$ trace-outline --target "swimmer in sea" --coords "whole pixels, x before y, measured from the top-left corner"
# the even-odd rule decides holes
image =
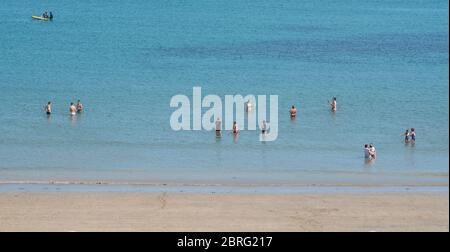
[[[261,131],[263,135],[266,134],[267,129],[267,125],[265,120],[263,120],[262,123],[261,127]]]
[[[232,127],[233,134],[238,134],[239,131],[238,128],[236,121],[234,121],[233,124],[233,129]]]
[[[364,146],[364,155],[366,159],[369,159],[370,157],[370,151],[369,146],[370,145],[366,144]]]
[[[411,128],[410,134],[411,138],[411,142],[414,143],[415,143],[416,137],[415,128]]]
[[[69,107],[69,111],[71,115],[76,115],[76,112],[77,110],[74,104],[71,102]]]
[[[45,111],[47,115],[50,115],[52,112],[52,103],[49,101],[45,107]]]
[[[297,110],[293,104],[292,106],[289,112],[290,112],[290,114],[291,118],[295,118],[297,113]]]
[[[246,103],[246,107],[245,107],[247,112],[250,112],[252,109],[252,104],[250,100],[249,99]]]
[[[375,159],[376,157],[376,150],[373,144],[370,144],[369,146],[369,150],[370,158]]]
[[[216,137],[220,137],[221,135],[221,123],[220,118],[217,118],[216,122],[215,123]]]
[[[404,138],[405,143],[408,143],[409,141],[409,135],[410,137],[409,131],[410,130],[406,129],[405,133],[402,134],[402,136],[405,136],[405,140]]]
[[[80,101],[79,99],[76,106],[76,111],[79,113],[83,111],[83,106]]]
[[[333,97],[331,104],[330,102],[331,110],[334,112],[336,112],[337,108],[337,104],[336,97]]]

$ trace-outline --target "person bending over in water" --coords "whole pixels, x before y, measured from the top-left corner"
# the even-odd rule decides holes
[[[297,111],[297,110],[293,104],[292,106],[289,112],[290,112],[290,114],[291,118],[292,118],[296,117]]]
[[[410,137],[411,135],[411,142],[414,143],[415,143],[416,137],[415,128],[411,128]]]
[[[236,121],[234,121],[233,124],[233,129],[232,127],[233,133],[233,134],[237,134],[239,132],[238,127]]]
[[[330,102],[331,110],[334,112],[336,112],[337,108],[337,104],[336,97],[333,97],[331,104]]]
[[[76,115],[76,112],[77,110],[74,104],[71,102],[69,107],[69,111],[71,115]]]
[[[409,135],[410,137],[409,131],[410,130],[406,129],[405,133],[402,134],[402,136],[405,136],[405,140],[404,138],[405,143],[408,143],[409,141]]]
[[[50,115],[52,112],[52,103],[49,101],[45,107],[45,111],[47,115]]]
[[[80,101],[79,99],[76,106],[76,111],[79,113],[83,111],[83,106]]]
[[[53,15],[51,11],[49,13],[49,19],[53,20],[51,19],[53,19]]]

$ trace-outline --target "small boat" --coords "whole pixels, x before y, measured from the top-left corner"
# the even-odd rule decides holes
[[[45,21],[50,21],[51,19],[50,18],[46,18],[41,16],[32,16],[33,20],[34,19]]]

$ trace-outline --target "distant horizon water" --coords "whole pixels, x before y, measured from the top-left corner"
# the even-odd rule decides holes
[[[0,15],[5,17],[0,28],[0,102],[0,181],[71,181],[84,180],[139,181],[170,181],[207,183],[326,184],[448,185],[449,146],[449,75],[448,0],[421,1],[324,1],[208,1],[167,2],[138,0],[88,1],[20,1],[6,0],[0,7]],[[192,100],[193,87],[201,87],[203,95],[277,95],[278,135],[275,141],[259,142],[259,130],[242,130],[237,137],[225,131],[219,139],[213,131],[174,131],[170,125],[171,114],[177,109],[170,106],[171,97],[181,93]],[[371,162],[364,159],[364,144],[373,143],[377,149],[377,159]],[[417,139],[415,144],[404,144],[402,133],[408,128],[415,128]],[[84,112],[75,116],[69,116],[69,103],[79,100],[84,104]],[[40,15],[44,11],[53,11],[54,21],[32,20],[31,15]],[[47,117],[42,107],[50,100],[53,104],[53,114]],[[333,96],[337,96],[338,110],[331,113],[329,102]],[[292,104],[299,110],[293,121],[288,114]]]

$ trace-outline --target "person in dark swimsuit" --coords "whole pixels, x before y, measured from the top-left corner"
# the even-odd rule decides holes
[[[290,114],[291,118],[295,118],[297,113],[297,110],[293,104],[292,106],[289,112],[290,112]]]
[[[262,121],[261,131],[263,135],[266,134],[267,130],[267,124],[265,120]]]
[[[416,138],[414,137],[416,136],[415,132],[415,128],[411,128],[410,137],[411,135],[411,142],[415,143]]]
[[[52,112],[52,105],[50,101],[49,101],[45,107],[45,111],[47,115],[50,115]]]
[[[410,136],[409,131],[407,128],[404,134],[403,134],[405,137],[405,143],[408,143],[409,141],[409,134]]]
[[[233,122],[233,127],[232,128],[233,134],[238,134],[239,131],[238,128],[236,121]]]

